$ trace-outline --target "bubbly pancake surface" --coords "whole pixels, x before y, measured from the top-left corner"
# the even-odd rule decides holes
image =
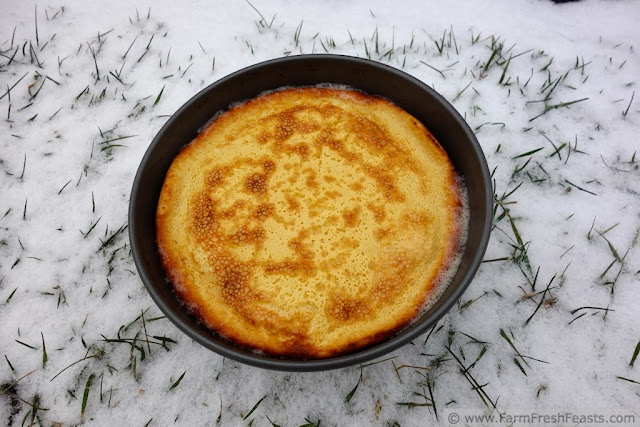
[[[293,88],[263,95],[233,108],[216,118],[175,158],[165,178],[157,210],[156,225],[158,244],[165,270],[178,295],[205,324],[234,343],[270,354],[296,358],[324,358],[353,351],[388,337],[409,324],[432,293],[441,272],[449,266],[460,244],[461,198],[456,173],[443,149],[419,121],[389,101],[352,90],[321,88]]]

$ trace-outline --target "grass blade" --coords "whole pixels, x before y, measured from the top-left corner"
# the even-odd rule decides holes
[[[42,342],[43,348],[43,355],[42,362],[43,370],[46,366],[46,362],[47,364],[48,358],[44,337],[42,331],[41,333]]]
[[[243,420],[246,420],[257,408],[260,404],[267,396],[267,395],[264,396],[258,401],[249,412],[246,416],[243,417]]]
[[[360,375],[358,381],[355,386],[348,394],[345,399],[345,403],[349,403],[355,393],[358,388],[358,387],[361,382],[363,374],[362,365],[360,368]]]
[[[166,85],[163,85],[163,86],[156,99],[153,105],[154,108],[159,102],[162,96],[164,89]]]
[[[545,148],[543,147],[541,147],[518,155],[513,157],[513,159],[529,156]]]
[[[186,371],[185,370],[181,376],[180,376],[176,382],[174,382],[170,388],[170,390],[175,388],[179,385],[181,381],[184,377],[186,373]]]
[[[634,366],[635,361],[637,357],[640,352],[640,340],[636,346],[636,347],[629,365],[632,367]]]
[[[92,373],[87,380],[84,391],[81,409],[81,422],[83,422],[89,394],[95,374]]]

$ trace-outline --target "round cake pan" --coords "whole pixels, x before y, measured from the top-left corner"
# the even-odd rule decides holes
[[[156,304],[175,325],[187,335],[205,347],[221,355],[243,363],[263,368],[291,371],[314,371],[340,368],[365,362],[382,356],[408,343],[427,331],[456,303],[472,280],[481,262],[488,243],[492,217],[492,187],[486,159],[473,133],[464,120],[446,100],[423,82],[395,68],[365,59],[335,55],[302,55],[271,60],[245,68],[215,82],[190,99],[171,117],[154,138],[142,160],[133,183],[129,211],[129,231],[132,254],[142,281]],[[370,94],[387,98],[421,121],[435,136],[449,156],[467,188],[470,216],[468,235],[462,261],[455,276],[436,303],[411,325],[396,335],[369,347],[350,354],[325,359],[309,360],[284,359],[254,352],[230,343],[198,321],[179,300],[164,272],[156,242],[155,218],[158,199],[168,168],[181,149],[195,138],[200,130],[217,112],[228,109],[232,103],[250,99],[266,91],[288,86],[312,86],[325,83],[346,85]]]

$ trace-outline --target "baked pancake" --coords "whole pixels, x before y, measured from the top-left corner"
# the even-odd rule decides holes
[[[387,100],[348,89],[307,87],[270,92],[234,107],[215,118],[174,160],[164,180],[156,216],[157,242],[165,270],[179,297],[203,323],[235,344],[273,355],[302,359],[324,358],[357,350],[398,332],[416,318],[447,272],[458,267],[454,264],[465,225],[462,190],[452,163],[431,133],[417,119]]]

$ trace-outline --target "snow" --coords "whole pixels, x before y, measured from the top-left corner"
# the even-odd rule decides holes
[[[272,26],[259,25],[260,17],[246,2],[154,2],[148,15],[148,4],[113,1],[99,6],[81,2],[37,4],[38,41],[32,2],[7,1],[0,19],[0,95],[27,74],[0,102],[0,351],[0,419],[6,424],[30,423],[36,406],[35,423],[88,424],[211,425],[220,417],[221,425],[298,425],[321,421],[323,425],[425,425],[442,421],[442,409],[485,407],[446,348],[450,342],[453,353],[469,367],[486,346],[486,352],[469,371],[501,411],[517,408],[638,408],[640,385],[617,377],[640,381],[640,367],[629,366],[638,341],[640,197],[639,160],[640,94],[634,96],[640,74],[638,2],[590,0],[561,5],[535,0],[495,1],[489,6],[475,2],[413,2],[403,7],[391,2],[252,2]],[[113,234],[126,224],[130,186],[143,153],[168,116],[206,85],[242,67],[286,53],[324,53],[322,42],[330,53],[366,56],[364,42],[373,58],[396,67],[404,70],[433,86],[453,104],[475,130],[494,174],[497,197],[520,187],[504,201],[509,217],[499,208],[485,260],[522,255],[509,216],[527,248],[531,270],[511,260],[484,263],[467,292],[424,343],[427,335],[387,356],[396,358],[362,368],[362,379],[349,402],[344,401],[360,378],[360,367],[317,373],[288,373],[267,371],[226,360],[191,341],[161,315],[144,289],[129,253],[127,230]],[[166,337],[176,341],[163,346],[106,342],[143,312],[145,317],[119,332],[122,338]],[[483,79],[479,77],[491,54],[492,35],[512,59],[500,85],[505,62],[490,64]],[[589,99],[545,112],[543,87],[568,72],[545,105]],[[426,402],[416,392],[430,397],[426,381],[430,381],[439,419],[431,407],[406,407],[397,402]],[[520,353],[546,362],[520,358],[499,331],[503,331]],[[526,325],[544,295],[522,296],[546,290],[541,307]],[[293,36],[302,20],[299,47]],[[243,419],[264,395],[264,399],[250,416]],[[445,30],[443,54],[437,50]],[[538,270],[535,291],[530,283]],[[394,46],[393,55],[379,59]],[[90,49],[94,49],[100,79]],[[31,59],[29,41],[37,58]]]

